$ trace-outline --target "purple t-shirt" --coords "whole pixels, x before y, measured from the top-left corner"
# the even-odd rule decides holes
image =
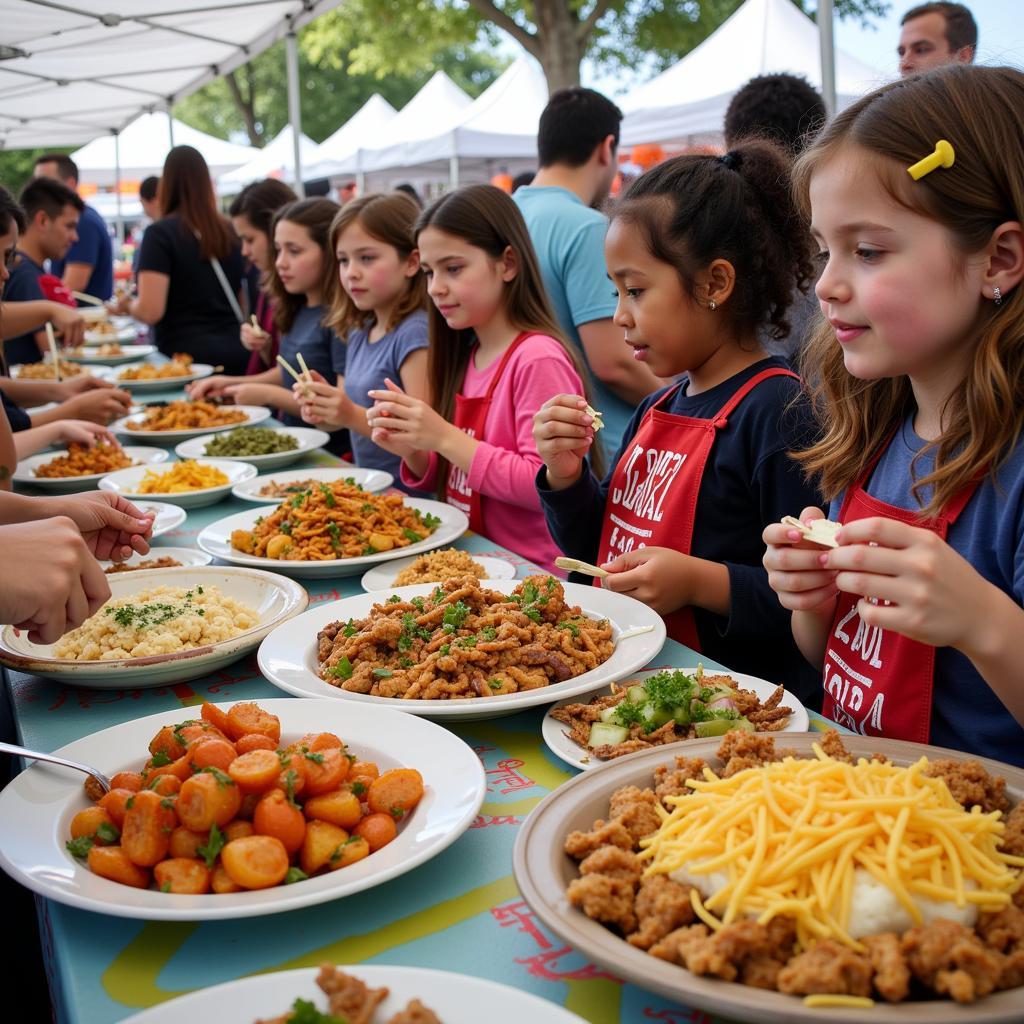
[[[332,345],[333,368],[336,374],[344,377],[344,390],[349,399],[358,405],[367,408],[372,404],[367,394],[369,390],[384,390],[386,377],[400,384],[400,368],[412,352],[428,347],[428,324],[426,312],[418,309],[390,332],[375,342],[369,342],[367,328],[355,328],[350,331],[346,343]],[[396,486],[409,490],[400,483],[399,472],[400,459],[382,449],[366,436],[353,431],[350,436],[355,464],[361,467],[381,469],[394,475]]]

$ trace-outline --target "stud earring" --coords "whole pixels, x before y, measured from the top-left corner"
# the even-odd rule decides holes
[[[993,299],[995,306],[999,307],[1002,303],[1002,299],[1000,287],[996,286],[993,290]]]
[[[709,310],[714,311],[717,309],[717,302],[713,299],[709,299],[708,306]]]

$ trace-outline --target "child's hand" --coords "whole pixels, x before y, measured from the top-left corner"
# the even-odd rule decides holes
[[[230,399],[237,405],[270,405],[276,407],[277,403],[273,401],[275,393],[287,394],[284,390],[275,385],[270,385],[255,383],[233,383],[223,388],[222,394],[224,398]]]
[[[272,344],[272,336],[259,328],[255,328],[251,323],[247,322],[241,325],[240,332],[240,339],[244,348],[251,352],[261,353],[269,349]]]
[[[568,487],[578,479],[582,470],[583,460],[594,443],[593,419],[585,412],[588,403],[580,396],[560,394],[549,400],[535,413],[533,432],[539,455],[545,464],[549,486],[556,491]]]
[[[135,552],[146,554],[149,550],[148,540],[151,534],[154,517],[152,512],[143,513],[139,508],[121,496],[105,491],[95,491],[38,500],[46,503],[45,509],[52,515],[67,516],[75,523],[89,549],[97,559],[125,560]]]
[[[55,385],[55,390],[59,395],[58,402],[92,390],[110,389],[114,387],[113,383],[91,375],[87,373],[82,373],[66,379]]]
[[[612,574],[601,581],[604,588],[636,598],[663,616],[693,603],[690,591],[688,565],[692,557],[669,548],[645,547],[627,553],[600,566]]]
[[[364,409],[358,409],[341,388],[332,385],[317,371],[311,370],[307,380],[301,383],[297,382],[292,385],[292,393],[300,407],[300,416],[306,422],[316,425],[322,424],[344,426],[349,424],[355,413],[363,413]]]
[[[89,420],[104,425],[127,414],[132,404],[132,397],[128,391],[115,388],[99,388],[85,391],[60,404],[61,418]]]
[[[447,434],[458,430],[422,400],[409,396],[391,381],[387,379],[388,391],[372,390],[367,393],[374,403],[366,412],[367,421],[374,435],[378,430],[386,431],[390,443],[406,446],[410,450],[439,451]],[[385,449],[394,452],[394,447]]]
[[[823,567],[834,574],[838,590],[859,596],[858,612],[864,625],[880,627],[933,646],[968,647],[984,632],[995,588],[950,546],[933,532],[891,519],[872,517],[845,524],[837,537],[841,546],[818,555]]]
[[[768,571],[768,583],[778,595],[783,607],[795,611],[821,612],[830,611],[837,594],[836,571],[822,566],[823,547],[805,541],[799,530],[781,523],[774,523],[765,528],[762,538],[767,547],[762,563]],[[798,519],[805,523],[826,517],[819,508],[809,507],[802,511]]]
[[[222,375],[214,375],[195,381],[185,387],[189,399],[195,401],[217,397],[223,394],[227,387],[237,382],[240,378]]]
[[[91,447],[94,444],[101,442],[120,449],[120,445],[115,436],[104,426],[84,420],[69,420],[57,421],[58,434],[55,440],[59,442],[76,443]]]

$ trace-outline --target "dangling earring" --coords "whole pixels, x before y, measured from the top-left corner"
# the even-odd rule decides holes
[[[709,299],[708,306],[709,310],[713,311],[717,309],[717,302],[713,299]]]
[[[995,306],[999,307],[1002,303],[1002,299],[1000,287],[996,286],[993,290],[993,299]]]

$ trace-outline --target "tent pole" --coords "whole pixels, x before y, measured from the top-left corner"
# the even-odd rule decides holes
[[[449,169],[450,189],[454,190],[459,187],[459,161],[457,155],[451,155],[449,162]]]
[[[289,119],[293,134],[294,186],[296,194],[300,197],[304,197],[300,150],[300,139],[301,127],[298,64],[297,36],[294,31],[289,31],[286,38],[286,64]]]
[[[175,145],[174,135],[173,118],[170,104],[168,106],[167,112],[168,120],[169,144],[171,149],[173,149]]]
[[[833,0],[819,0],[817,7],[817,19],[819,31],[821,66],[822,94],[827,113],[830,117],[836,113],[836,95],[833,20]]]
[[[120,188],[121,180],[121,169],[120,156],[119,133],[114,131],[115,155],[115,182],[116,204],[116,235],[119,243],[123,245],[124,239],[124,226],[122,212],[122,200]]]

